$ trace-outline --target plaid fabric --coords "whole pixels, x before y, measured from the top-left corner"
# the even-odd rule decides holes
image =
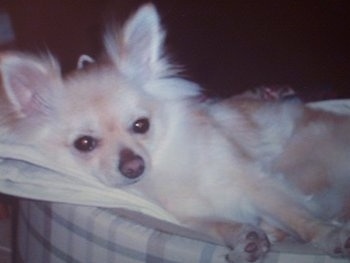
[[[19,207],[17,234],[16,263],[138,263],[142,262],[155,263],[224,263],[227,251],[224,247],[205,242],[187,238],[161,231],[141,225],[116,214],[114,210],[90,207],[22,200]],[[335,260],[323,255],[314,255],[270,252],[263,263],[292,263],[296,262],[309,263],[341,263],[350,262],[349,260],[341,259]]]

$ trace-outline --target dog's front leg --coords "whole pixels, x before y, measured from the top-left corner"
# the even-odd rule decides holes
[[[270,246],[270,244],[264,232],[260,229],[252,225],[248,224],[235,223],[235,222],[226,223],[222,222],[190,220],[186,222],[186,225],[191,226],[190,227],[208,235],[229,248],[229,253],[225,257],[227,262],[232,263],[260,262],[268,251]]]
[[[288,190],[280,191],[281,189],[278,190],[269,188],[269,191],[256,191],[253,196],[251,196],[256,207],[258,215],[259,213],[264,221],[265,222],[270,222],[278,228],[284,229],[288,232],[296,235],[304,241],[309,242],[315,246],[323,250],[332,256],[341,256],[350,257],[350,230],[345,228],[334,225],[328,222],[323,221],[315,216],[299,201],[287,194]]]

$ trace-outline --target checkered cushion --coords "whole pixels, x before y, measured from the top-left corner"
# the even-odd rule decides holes
[[[123,263],[138,263],[143,262],[156,263],[160,262],[165,263],[225,263],[224,257],[227,252],[226,248],[218,245],[173,234],[163,230],[159,230],[155,227],[147,227],[118,214],[116,210],[100,208],[34,201],[22,200],[19,207],[17,234],[17,250],[15,263]],[[263,263],[293,263],[297,262],[308,263],[344,263],[350,261],[342,259],[335,260],[320,254],[300,254],[281,252],[270,252]]]

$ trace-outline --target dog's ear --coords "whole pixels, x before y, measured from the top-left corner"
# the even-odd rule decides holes
[[[83,69],[90,64],[96,63],[95,62],[95,58],[94,60],[91,56],[84,54],[82,54],[78,59],[77,65],[77,69],[79,70]]]
[[[151,4],[146,4],[139,9],[126,23],[121,32],[117,33],[117,30],[110,28],[105,37],[105,47],[109,58],[116,67],[118,71],[145,85],[141,85],[146,91],[162,99],[176,99],[185,97],[196,96],[200,93],[200,88],[195,84],[176,77],[180,69],[169,62],[164,53],[164,44],[165,34],[160,23],[160,19],[155,7]]]
[[[50,56],[42,59],[19,53],[9,53],[0,54],[0,70],[3,90],[7,100],[10,104],[13,110],[18,113],[25,116],[35,111],[43,111],[47,110],[48,106],[47,100],[55,85],[55,82],[60,79],[60,70],[58,65],[54,59]]]
[[[147,78],[158,77],[166,72],[169,66],[163,54],[163,45],[165,34],[160,24],[159,17],[155,8],[152,4],[146,4],[139,9],[125,24],[121,32],[117,33],[111,27],[105,36],[105,45],[108,55],[112,60],[113,63],[117,66],[118,70],[130,76],[141,78]]]

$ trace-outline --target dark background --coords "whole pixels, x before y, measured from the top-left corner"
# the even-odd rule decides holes
[[[256,86],[265,85],[290,85],[306,100],[314,100],[332,98],[350,97],[350,45],[349,36],[350,14],[349,1],[248,1],[204,1],[160,0],[154,1],[159,11],[164,25],[168,32],[167,47],[175,60],[186,67],[186,76],[198,82],[205,87],[208,93],[217,96],[228,96]],[[10,14],[17,41],[12,45],[19,49],[37,52],[49,50],[56,55],[61,62],[65,71],[73,69],[80,54],[85,53],[97,56],[101,49],[101,37],[105,23],[114,17],[118,21],[123,21],[142,3],[147,1],[127,0],[3,0],[0,4],[0,8],[6,11]]]

